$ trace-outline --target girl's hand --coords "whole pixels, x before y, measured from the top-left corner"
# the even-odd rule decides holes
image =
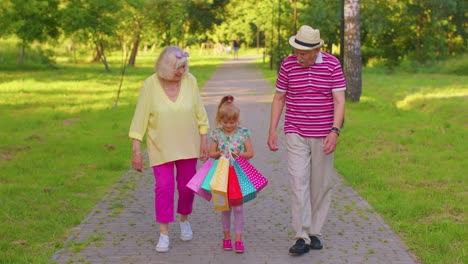
[[[218,156],[219,159],[222,155],[223,157],[225,153],[224,150],[219,150],[221,151],[217,152]]]

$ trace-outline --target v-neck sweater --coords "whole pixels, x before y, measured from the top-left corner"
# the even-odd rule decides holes
[[[151,167],[173,161],[183,159],[198,158],[200,149],[200,135],[209,133],[209,125],[207,113],[199,93],[198,85],[195,77],[189,73],[185,73],[181,80],[180,90],[177,99],[172,102],[165,93],[158,80],[157,74],[153,74],[145,80],[141,89],[132,121],[129,133],[130,138],[142,141],[145,134],[148,154]]]

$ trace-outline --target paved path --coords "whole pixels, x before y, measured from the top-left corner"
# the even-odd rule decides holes
[[[339,178],[336,178],[336,190],[333,197],[333,203],[323,230],[324,249],[320,251],[312,251],[304,255],[295,257],[288,255],[288,249],[293,244],[290,217],[284,137],[280,137],[280,150],[274,153],[269,151],[266,145],[271,100],[274,91],[271,84],[264,79],[252,59],[244,58],[239,60],[228,60],[218,68],[211,80],[206,83],[202,93],[211,121],[217,103],[223,95],[232,94],[241,108],[242,125],[251,129],[253,146],[256,154],[252,162],[269,180],[269,184],[255,199],[244,206],[244,242],[247,250],[242,254],[223,251],[221,247],[222,233],[219,213],[214,211],[211,204],[197,196],[195,200],[194,211],[190,218],[195,238],[188,242],[182,242],[179,238],[179,228],[177,223],[170,224],[171,250],[167,253],[157,253],[154,248],[159,236],[157,226],[154,222],[153,195],[154,184],[151,170],[147,169],[141,174],[129,170],[121,179],[103,198],[75,230],[67,241],[64,249],[57,252],[51,259],[57,263],[152,263],[156,264],[177,263],[224,263],[273,264],[296,263],[365,263],[416,264],[406,247],[390,228],[354,190],[342,184]]]

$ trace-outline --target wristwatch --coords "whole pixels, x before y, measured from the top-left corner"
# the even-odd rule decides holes
[[[340,133],[340,129],[336,127],[332,127],[330,131],[336,133],[339,137]]]

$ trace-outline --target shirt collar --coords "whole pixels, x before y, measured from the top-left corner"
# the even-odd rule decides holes
[[[319,51],[315,62],[316,64],[321,63],[323,62],[323,58],[322,53],[323,52]]]

